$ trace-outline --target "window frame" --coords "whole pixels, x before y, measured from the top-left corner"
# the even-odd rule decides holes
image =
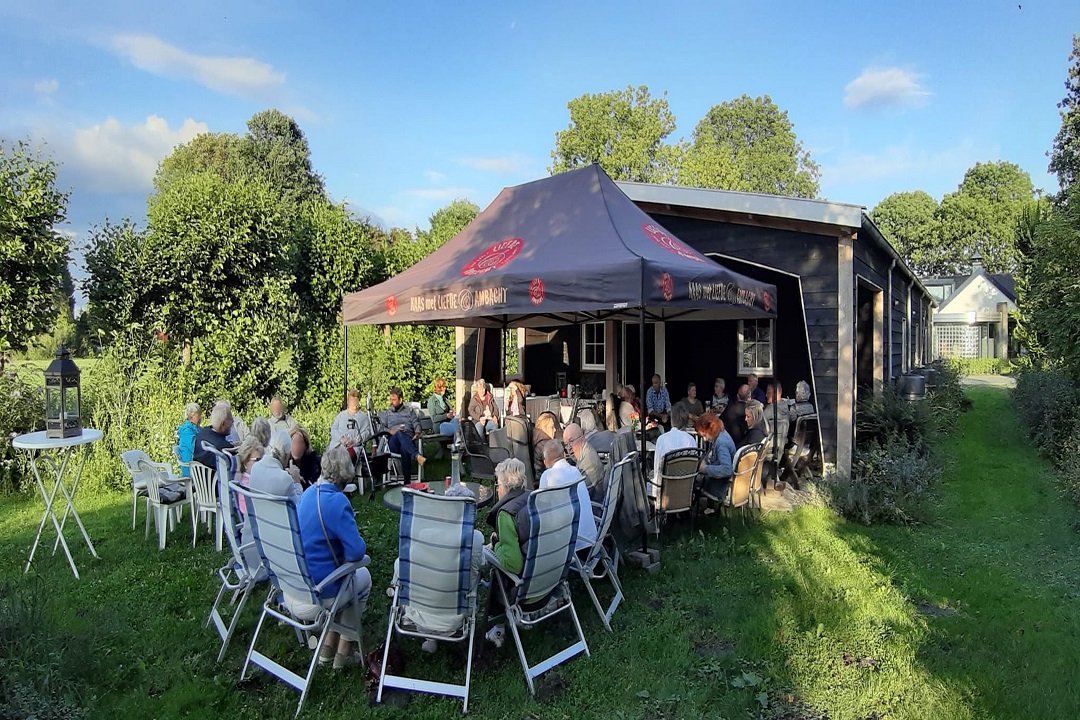
[[[739,376],[746,376],[750,374],[767,377],[772,377],[775,365],[775,321],[771,319],[763,319],[759,320],[739,320],[737,328],[737,362]],[[750,367],[743,364],[745,347],[744,342],[745,334],[743,325],[748,322],[755,323],[768,322],[768,341],[769,367]],[[754,343],[759,344],[759,340]]]
[[[595,372],[605,372],[606,344],[607,340],[606,335],[606,327],[604,321],[589,321],[581,324],[580,339],[580,367],[581,371]],[[587,347],[600,348],[600,363],[591,363],[587,362]],[[595,339],[590,343],[587,338],[589,326],[598,326],[600,341],[596,343]]]

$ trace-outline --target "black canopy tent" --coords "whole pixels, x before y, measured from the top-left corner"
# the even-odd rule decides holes
[[[472,223],[430,256],[385,282],[343,297],[343,324],[425,324],[488,328],[549,327],[603,320],[638,321],[643,340],[645,321],[765,318],[776,317],[776,288],[731,271],[686,245],[636,206],[597,165],[504,189]],[[644,392],[644,342],[639,342],[641,388]],[[640,447],[645,448],[644,422]]]

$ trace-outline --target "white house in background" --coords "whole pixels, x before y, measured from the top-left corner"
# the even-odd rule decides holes
[[[927,289],[939,302],[932,318],[932,350],[935,358],[961,357],[969,358],[996,357],[1005,359],[1009,358],[1009,314],[1017,311],[1015,283],[1011,275],[989,273],[983,268],[980,255],[973,258],[972,273],[966,276],[932,277],[919,278]]]

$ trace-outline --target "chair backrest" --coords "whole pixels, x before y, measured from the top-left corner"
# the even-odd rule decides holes
[[[758,492],[762,489],[764,482],[764,468],[766,461],[773,460],[773,453],[774,445],[772,436],[767,436],[765,440],[758,444],[759,450],[758,458],[751,476],[751,492]]]
[[[216,508],[216,474],[215,470],[199,462],[192,461],[189,467],[195,502],[198,508]],[[204,450],[214,447],[204,442]]]
[[[591,556],[610,533],[612,524],[617,513],[618,506],[621,496],[624,472],[633,472],[633,466],[637,461],[637,453],[633,452],[619,462],[611,466],[606,478],[606,489],[604,497],[603,508],[598,529],[596,546],[590,553],[590,561]]]
[[[666,453],[663,458],[660,471],[658,509],[664,513],[670,512],[674,513],[686,511],[693,506],[694,484],[703,452],[697,448],[681,448]]]
[[[462,419],[459,423],[459,429],[461,432],[465,447],[465,452],[470,455],[474,455],[487,456],[486,445],[481,437],[474,424],[467,419]]]
[[[818,417],[816,414],[800,415],[796,421],[794,436],[795,447],[794,456],[796,461],[801,459],[810,455],[818,439]]]
[[[399,528],[398,577],[400,585],[399,600],[401,604],[428,611],[467,613],[470,601],[473,544],[476,510],[475,499],[464,497],[448,497],[403,489]]]
[[[612,450],[613,458],[620,460],[632,452],[636,452],[636,438],[630,427],[628,426],[615,433]]]
[[[526,468],[527,480],[529,490],[535,486],[533,449],[532,447],[532,423],[528,417],[513,417],[509,416],[504,418],[504,425],[511,455],[523,462]]]
[[[547,595],[565,579],[573,558],[577,537],[577,525],[580,513],[589,509],[581,509],[578,497],[578,485],[582,480],[563,486],[533,491],[528,497],[527,509],[530,526],[530,532],[524,548],[524,565],[518,599],[525,602],[538,601]]]
[[[154,468],[148,464],[151,461],[148,455],[142,450],[131,450],[123,452],[120,457],[122,465],[129,474],[134,486],[138,486],[148,484],[149,480],[156,478]]]
[[[240,548],[240,524],[235,493],[231,488],[232,483],[238,481],[239,465],[237,458],[212,447],[207,447],[215,456],[217,463],[216,474],[218,510],[229,546],[235,561],[250,571],[255,568],[246,568],[243,554]]]
[[[748,445],[737,450],[732,462],[733,474],[730,498],[732,507],[740,507],[749,502],[754,473],[757,466],[761,449],[760,445]]]
[[[432,418],[424,412],[418,415],[421,432],[426,435],[433,434],[435,430],[434,424]]]
[[[275,587],[295,600],[315,604],[319,602],[307,564],[300,535],[296,504],[288,497],[265,494],[242,486],[235,482],[229,486],[246,500],[248,527],[252,534],[263,563]]]

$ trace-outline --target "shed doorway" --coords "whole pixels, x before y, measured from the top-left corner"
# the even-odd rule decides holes
[[[855,332],[856,400],[880,392],[883,384],[883,318],[882,293],[881,289],[859,277],[856,292],[856,325]]]

